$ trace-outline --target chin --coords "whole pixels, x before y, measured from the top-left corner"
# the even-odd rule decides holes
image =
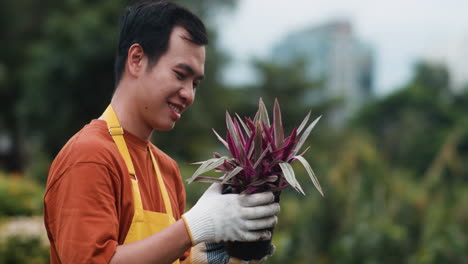
[[[173,127],[175,126],[168,128],[157,129],[160,131],[169,131],[175,128]]]
[[[153,127],[154,130],[161,131],[169,131],[173,129],[174,129],[175,125],[175,121],[174,123],[164,125],[154,126]]]

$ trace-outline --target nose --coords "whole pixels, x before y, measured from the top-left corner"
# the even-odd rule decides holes
[[[195,90],[192,83],[187,82],[179,91],[179,95],[182,99],[187,107],[191,105],[193,103],[195,95]]]

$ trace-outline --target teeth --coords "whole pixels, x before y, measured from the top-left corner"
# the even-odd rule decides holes
[[[175,112],[180,114],[181,113],[181,109],[178,107],[172,104],[169,104],[169,107],[175,111]]]

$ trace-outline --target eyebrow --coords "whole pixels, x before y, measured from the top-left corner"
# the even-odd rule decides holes
[[[181,68],[188,72],[190,75],[194,75],[196,74],[192,67],[189,65],[184,63],[180,63],[176,65],[176,67]],[[196,79],[203,80],[205,76],[203,75],[198,75],[196,78]]]

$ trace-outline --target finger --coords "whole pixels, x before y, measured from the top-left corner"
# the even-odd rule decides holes
[[[218,193],[220,194],[222,190],[222,184],[218,183],[214,183],[205,191],[208,192]]]
[[[272,204],[267,205],[252,207],[245,207],[241,209],[242,218],[251,220],[256,219],[264,218],[278,215],[280,211],[280,207],[279,203],[274,203]]]
[[[270,251],[267,256],[272,256],[274,254],[276,250],[276,246],[272,243],[270,247]]]
[[[276,216],[272,216],[272,217],[261,219],[244,221],[243,226],[246,230],[259,230],[272,228],[277,224],[277,220],[278,221]]]
[[[239,241],[248,242],[263,240],[267,240],[271,239],[271,232],[269,231],[249,231],[241,234],[240,239]]]
[[[265,192],[261,193],[243,195],[240,195],[239,200],[240,200],[240,204],[245,207],[251,207],[260,205],[271,204],[274,200],[274,196],[272,192]]]

